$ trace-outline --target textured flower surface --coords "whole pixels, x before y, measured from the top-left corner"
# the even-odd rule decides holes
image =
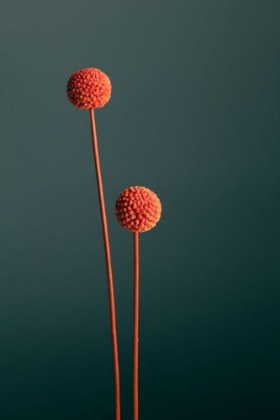
[[[119,196],[115,205],[115,212],[117,219],[121,226],[133,232],[144,232],[149,230],[154,227],[160,218],[162,208],[160,200],[154,192],[145,187],[135,186],[124,190]]]
[[[104,106],[109,100],[111,96],[111,91],[112,89],[110,80],[108,76],[100,70],[95,68],[87,68],[78,71],[73,74],[70,78],[67,85],[67,95],[71,103],[75,106],[81,109],[86,109],[99,108]]]

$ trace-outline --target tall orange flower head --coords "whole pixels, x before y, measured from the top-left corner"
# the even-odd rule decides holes
[[[154,192],[145,187],[135,186],[124,190],[119,196],[115,205],[115,212],[117,219],[121,226],[133,232],[139,232],[139,233],[147,231],[154,227],[160,218],[162,208],[160,200]]]
[[[104,106],[109,100],[111,96],[111,92],[112,88],[110,80],[108,76],[100,70],[96,68],[87,68],[78,71],[73,74],[70,78],[67,85],[67,94],[68,98],[73,105],[81,109],[87,109],[100,108]]]

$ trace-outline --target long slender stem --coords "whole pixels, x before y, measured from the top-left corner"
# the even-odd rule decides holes
[[[138,354],[139,332],[139,239],[138,232],[134,232],[134,321],[133,344],[133,420],[138,420],[139,413],[138,390],[138,364],[139,358]]]
[[[106,215],[105,204],[102,182],[98,149],[95,120],[94,115],[94,110],[90,108],[90,117],[92,137],[93,151],[95,163],[96,176],[97,180],[99,199],[102,222],[106,262],[108,283],[110,314],[111,330],[112,342],[113,358],[115,382],[115,420],[121,420],[120,407],[120,379],[118,355],[117,333],[114,294],[113,280],[111,259],[110,252],[109,239]]]

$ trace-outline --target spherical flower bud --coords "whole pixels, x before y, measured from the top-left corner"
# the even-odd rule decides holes
[[[68,82],[67,87],[67,94],[68,98],[73,105],[81,109],[86,109],[99,108],[104,106],[109,100],[111,96],[111,91],[112,89],[110,80],[108,76],[100,70],[95,68],[87,68],[78,71],[71,76]]]
[[[117,219],[121,226],[133,232],[144,232],[149,230],[154,227],[160,218],[162,208],[160,200],[154,192],[145,187],[135,186],[124,190],[119,196],[115,205],[115,212]]]

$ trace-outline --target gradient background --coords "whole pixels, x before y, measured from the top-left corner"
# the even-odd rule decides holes
[[[141,269],[140,326],[140,419],[193,420],[222,419],[267,420],[280,418],[279,235],[280,41],[280,1],[187,0],[181,1],[5,1],[1,3],[0,20],[1,68],[0,180],[1,184],[0,222],[1,229],[0,300],[0,420],[49,420],[92,419],[109,420],[114,418],[114,392],[106,272],[88,112],[75,109],[66,98],[66,84],[72,73],[84,67],[98,67],[110,76],[113,88],[111,100],[103,109],[95,111],[108,218],[115,284],[121,373],[123,420],[132,419],[131,376],[132,356],[133,235],[121,228],[114,218],[114,203],[120,192],[131,185],[144,185],[157,193],[163,205],[162,218],[155,229],[140,236]]]

